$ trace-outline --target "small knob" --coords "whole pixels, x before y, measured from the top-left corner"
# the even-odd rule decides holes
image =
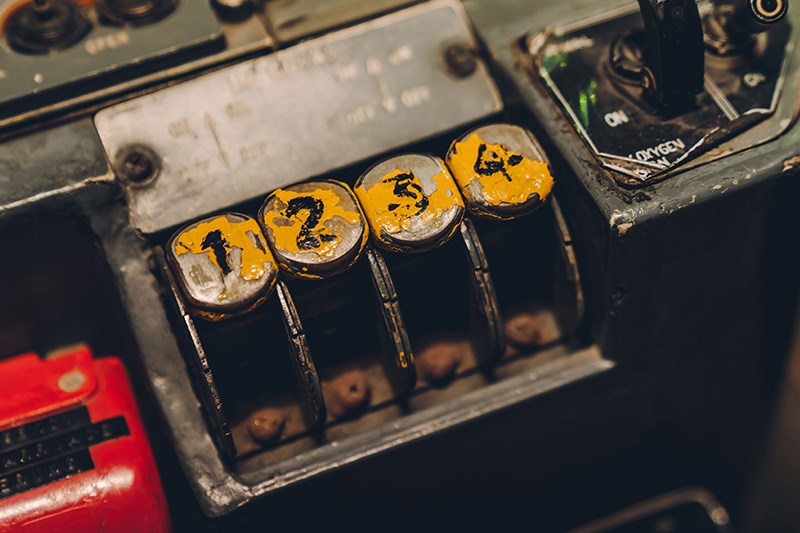
[[[107,23],[121,26],[127,24],[135,26],[142,26],[161,20],[174,11],[177,6],[177,0],[97,0],[97,9],[102,20]]]
[[[30,54],[46,54],[54,50],[62,50],[75,44],[81,40],[91,28],[91,25],[77,5],[67,0],[34,0],[23,4],[10,14],[4,28],[9,44],[14,51]]]
[[[788,10],[788,0],[749,0],[745,2],[746,9],[742,10],[746,13],[750,22],[750,27],[755,31],[764,31],[783,19]]]
[[[769,30],[783,20],[788,10],[788,0],[716,0],[710,15],[706,17],[706,44],[710,50],[718,55],[730,55],[744,52],[751,48],[754,42],[754,35]]]

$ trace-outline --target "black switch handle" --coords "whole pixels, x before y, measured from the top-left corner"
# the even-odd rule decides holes
[[[638,0],[645,27],[645,41],[643,49],[644,65],[642,72],[642,85],[646,93],[664,110],[668,112],[683,107],[692,102],[695,95],[703,91],[704,79],[704,46],[701,20],[695,0]]]

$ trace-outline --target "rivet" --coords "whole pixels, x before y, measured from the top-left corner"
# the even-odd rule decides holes
[[[58,380],[58,387],[64,392],[74,392],[81,388],[86,382],[86,376],[80,371],[76,369],[61,375]]]

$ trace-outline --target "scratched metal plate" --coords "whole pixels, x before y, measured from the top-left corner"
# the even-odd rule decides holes
[[[264,12],[269,20],[275,38],[280,42],[292,41],[319,34],[324,31],[372,18],[414,3],[419,3],[419,0],[326,0],[322,3],[318,0],[273,0],[267,2],[264,7]]]
[[[111,160],[128,144],[147,144],[163,158],[160,176],[147,187],[128,187],[127,194],[134,224],[144,232],[155,232],[267,193],[276,188],[327,172],[501,111],[502,102],[485,65],[481,63],[470,77],[459,79],[446,72],[441,58],[444,47],[455,42],[476,46],[459,1],[439,0],[403,10],[200,78],[102,111],[96,118],[96,127]]]
[[[413,3],[418,3],[420,0],[326,0],[322,2],[318,0],[272,0],[265,3],[264,11],[269,21],[275,37],[279,42],[292,41],[344,25],[368,19]]]

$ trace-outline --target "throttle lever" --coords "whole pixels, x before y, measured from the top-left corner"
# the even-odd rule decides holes
[[[641,83],[644,91],[662,111],[669,112],[686,106],[692,102],[695,95],[703,91],[704,83],[704,48],[702,24],[695,0],[638,0],[644,24],[644,40],[642,48],[643,64],[641,72]]]

